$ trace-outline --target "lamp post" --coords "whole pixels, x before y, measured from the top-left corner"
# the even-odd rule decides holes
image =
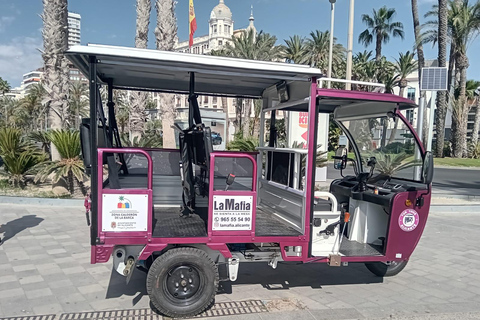
[[[334,35],[333,37],[334,29],[334,22],[335,6],[336,0],[328,0],[331,4],[331,23],[330,32],[329,53],[329,57],[327,75],[328,78],[331,78],[332,74],[332,69],[333,49],[333,45]],[[331,89],[331,81],[328,81],[328,83],[327,87]]]
[[[350,81],[352,76],[352,71],[353,49],[353,35],[354,13],[354,0],[350,0],[349,17],[348,42],[347,40],[347,54],[346,75],[346,80]],[[347,90],[351,90],[351,83],[347,81],[345,89]]]

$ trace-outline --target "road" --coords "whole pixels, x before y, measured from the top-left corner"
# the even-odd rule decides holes
[[[320,264],[280,264],[275,271],[263,263],[241,265],[237,282],[224,282],[216,299],[216,308],[224,307],[229,310],[248,299],[265,306],[249,314],[219,318],[224,319],[405,319],[480,319],[480,269],[474,267],[480,264],[480,254],[478,250],[480,221],[476,213],[438,213],[432,212],[424,234],[406,269],[396,277],[382,279],[374,276],[361,264],[351,264],[346,267],[335,268]],[[148,296],[145,289],[145,273],[135,272],[131,283],[126,286],[124,278],[111,271],[112,263],[90,265],[90,246],[83,208],[8,205],[0,203],[0,223],[8,238],[0,248],[0,317],[13,317],[41,315],[57,315],[47,319],[126,319],[126,314],[151,314]],[[101,313],[105,310],[121,310],[116,313]],[[97,312],[87,316],[79,312]],[[154,316],[143,319],[161,319]]]
[[[473,196],[480,196],[480,170],[476,169],[464,169],[440,167],[436,167],[434,171],[433,188],[434,193],[439,194],[449,194]],[[327,171],[327,179],[336,179],[341,177],[339,171],[333,168],[333,164],[329,163]],[[353,171],[351,167],[347,167],[345,174],[353,175]]]

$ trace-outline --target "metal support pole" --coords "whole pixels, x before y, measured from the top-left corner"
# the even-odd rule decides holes
[[[423,133],[423,127],[424,109],[425,99],[420,90],[420,96],[418,112],[417,117],[417,134],[421,142],[422,143],[423,143],[422,139]],[[419,166],[415,166],[414,169],[415,180],[420,180],[421,176],[421,167]],[[416,147],[415,156],[415,160],[420,161],[422,158],[419,146]]]
[[[91,232],[91,245],[96,245],[98,225],[98,221],[97,217],[98,211],[98,182],[97,177],[98,177],[97,144],[97,133],[98,129],[97,118],[97,100],[98,96],[97,91],[97,64],[96,57],[92,56],[90,58],[89,79],[90,101],[90,146],[91,168],[91,213],[92,217]]]
[[[429,104],[430,106],[430,110],[429,121],[428,126],[429,124],[428,131],[428,137],[426,151],[432,151],[433,132],[434,118],[435,111],[436,107],[436,91],[432,91],[432,94],[431,99]]]
[[[333,55],[334,27],[334,26],[335,4],[336,0],[330,0],[331,4],[331,21],[330,32],[329,53],[329,57],[327,75],[328,78],[331,78],[332,74],[332,65]],[[328,81],[328,83],[327,88],[331,88],[331,81]]]
[[[353,40],[354,18],[354,0],[350,0],[349,17],[349,27],[348,31],[347,50],[347,54],[346,75],[346,80],[351,80],[352,74],[353,49]],[[347,81],[345,88],[347,90],[351,90],[351,83]]]

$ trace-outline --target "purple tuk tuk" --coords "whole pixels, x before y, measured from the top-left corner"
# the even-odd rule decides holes
[[[89,79],[90,97],[90,119],[83,119],[81,127],[82,149],[86,169],[91,176],[91,263],[107,263],[112,256],[114,269],[129,280],[134,270],[139,268],[148,272],[146,286],[153,306],[165,315],[172,317],[194,316],[204,311],[213,303],[219,281],[236,281],[240,264],[264,262],[275,269],[278,262],[326,263],[334,267],[356,262],[364,263],[377,276],[394,276],[405,267],[423,232],[429,212],[433,171],[432,155],[425,150],[409,119],[416,105],[410,100],[390,94],[317,88],[317,82],[322,76],[320,70],[306,66],[275,62],[266,62],[142,49],[94,45],[72,47],[65,55]],[[144,91],[179,95],[188,101],[187,124],[175,123],[177,149],[130,148],[122,146],[115,115],[114,90]],[[262,101],[259,119],[259,144],[255,152],[213,151],[211,129],[202,119],[200,96],[237,98],[237,103],[250,99]],[[331,182],[328,191],[321,191],[317,181],[322,167],[329,115],[348,139],[348,145],[337,150],[333,164],[343,177]],[[100,85],[106,86],[107,100],[104,109],[100,92]],[[220,279],[219,271],[227,276]]]

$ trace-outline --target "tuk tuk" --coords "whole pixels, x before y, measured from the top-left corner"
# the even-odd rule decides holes
[[[213,302],[220,281],[236,281],[241,263],[268,263],[274,270],[279,262],[326,263],[336,267],[356,262],[364,263],[377,276],[393,276],[404,268],[421,237],[429,213],[433,165],[431,153],[426,152],[417,134],[403,113],[417,106],[410,100],[390,94],[317,88],[317,82],[322,76],[320,70],[311,67],[277,62],[266,62],[142,49],[97,45],[73,46],[66,53],[67,58],[89,79],[90,99],[90,118],[83,120],[81,128],[82,151],[86,169],[91,177],[91,263],[107,263],[112,256],[114,269],[129,280],[134,270],[140,268],[147,271],[146,288],[154,307],[163,314],[172,317],[194,316],[206,310]],[[189,104],[188,127],[175,126],[178,139],[178,149],[129,148],[122,147],[115,118],[114,89],[156,92],[187,95]],[[262,100],[259,124],[259,146],[255,152],[225,151],[213,150],[211,129],[203,123],[198,101],[198,95]],[[315,183],[319,151],[319,136],[327,134],[329,114],[348,138],[348,148],[338,148],[333,164],[343,177],[332,182],[328,192],[318,190]],[[304,133],[292,139],[292,125],[282,134],[278,123],[299,123]],[[99,90],[105,84],[108,94],[105,110]],[[354,167],[354,174],[344,175],[348,163]]]

